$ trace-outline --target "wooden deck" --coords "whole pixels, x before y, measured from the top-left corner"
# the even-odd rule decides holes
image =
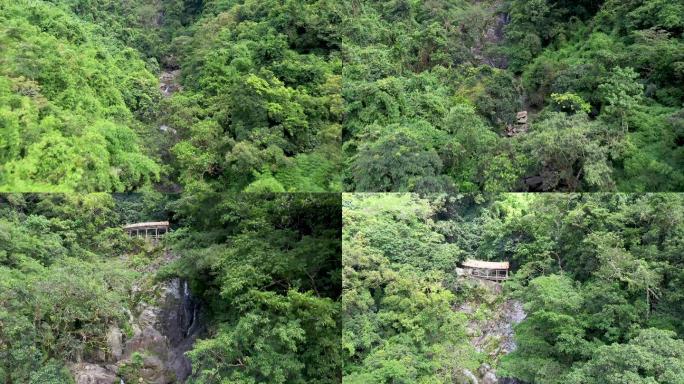
[[[158,240],[164,235],[169,232],[169,221],[162,221],[160,222],[146,222],[130,224],[124,226],[123,229],[132,237],[143,237],[147,239]]]
[[[462,263],[462,267],[466,275],[470,277],[500,282],[508,279],[509,262],[492,262],[469,259]]]

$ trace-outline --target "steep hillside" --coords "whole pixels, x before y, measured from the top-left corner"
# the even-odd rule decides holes
[[[0,332],[0,381],[7,383],[73,383],[74,374],[99,363],[104,374],[106,365],[112,378],[124,377],[124,362],[149,351],[141,345],[133,345],[135,339],[152,340],[144,326],[145,306],[159,307],[156,313],[177,311],[177,305],[162,306],[164,295],[159,291],[165,284],[155,282],[151,266],[163,260],[162,247],[152,247],[141,239],[130,239],[119,226],[122,222],[146,216],[161,219],[165,215],[158,205],[147,203],[145,209],[137,209],[134,215],[129,209],[138,206],[122,200],[116,201],[109,195],[0,195],[0,272],[2,276],[0,288],[0,313],[2,317]],[[168,368],[160,364],[158,372]],[[155,350],[162,355],[164,350]]]
[[[677,191],[684,188],[683,87],[684,7],[678,2],[650,1],[470,0],[409,1],[245,0],[68,1],[25,0],[0,4],[2,59],[0,82],[0,191],[129,191],[151,186],[164,191],[194,190],[239,192],[424,191],[494,192],[503,191]],[[174,73],[173,95],[163,82]]]
[[[183,189],[241,192],[296,191],[319,192],[341,190],[340,177],[341,84],[340,31],[335,28],[341,10],[331,2],[196,1],[162,0],[151,2],[29,0],[0,4],[0,43],[3,47],[0,98],[0,191],[36,191],[123,192],[155,185],[159,190],[176,191]],[[165,83],[172,74],[175,85],[171,93]]]
[[[344,381],[350,383],[385,383],[390,382],[580,384],[656,383],[661,384],[681,383],[684,376],[684,332],[682,314],[682,236],[684,229],[684,196],[675,194],[501,194],[487,199],[465,195],[370,194],[346,194],[343,203],[343,313]],[[510,263],[510,277],[502,284],[481,281],[459,272],[466,258]]]
[[[150,115],[159,98],[155,76],[137,51],[102,33],[101,29],[60,8],[43,1],[13,1],[0,4],[0,44],[2,51],[0,74],[0,191],[122,191],[135,189],[160,179],[161,167],[154,159],[155,155],[139,138],[149,130]]]
[[[682,124],[684,41],[684,7],[681,2],[645,1],[574,1],[542,0],[464,1],[355,1],[346,3],[347,17],[344,21],[344,95],[346,118],[343,131],[345,161],[344,188],[350,191],[486,191],[679,191],[684,186]]]
[[[0,382],[39,384],[51,383],[100,384],[142,383],[149,384],[239,382],[299,383],[328,383],[341,381],[340,364],[340,202],[337,194],[201,195],[164,196],[153,192],[140,195],[0,194]],[[149,238],[129,236],[122,228],[123,224],[171,219],[171,230],[158,243]]]

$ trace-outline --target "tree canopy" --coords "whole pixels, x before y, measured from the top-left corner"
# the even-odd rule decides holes
[[[346,3],[348,17],[343,20],[345,61],[343,92],[346,114],[343,135],[345,161],[344,188],[349,191],[464,191],[679,191],[682,187],[682,141],[680,123],[684,84],[681,69],[683,47],[680,4],[655,1],[595,1],[511,0],[507,1],[355,1]],[[517,123],[517,111],[528,111],[528,122]]]
[[[23,0],[0,6],[3,67],[0,73],[0,191],[122,192],[154,187],[161,191],[266,192],[396,191],[483,192],[534,191],[679,191],[684,186],[682,144],[683,62],[681,5],[664,1],[569,1],[547,0],[427,1],[231,0],[89,1]]]
[[[343,344],[345,381],[366,383],[407,382],[453,383],[464,379],[483,363],[496,368],[497,375],[535,384],[576,383],[681,383],[684,370],[684,344],[682,280],[682,241],[684,202],[680,194],[503,194],[487,198],[470,195],[362,194],[345,195],[343,202]],[[498,300],[520,300],[527,316],[514,328],[516,349],[502,356],[476,351],[472,342],[474,316],[494,316]],[[504,284],[500,299],[486,298],[470,280],[457,277],[456,269],[465,258],[510,262],[513,277]],[[475,304],[480,305],[473,315],[462,309]]]
[[[197,342],[189,353],[195,373],[188,382],[197,384],[226,382],[249,383],[328,383],[340,381],[340,336],[341,329],[340,308],[341,282],[340,202],[338,194],[246,194],[238,195],[211,194],[181,198],[175,205],[180,219],[186,229],[175,233],[174,251],[183,256],[161,274],[179,276],[189,281],[193,292],[206,302],[212,314],[210,337]]]
[[[161,168],[139,139],[138,133],[144,130],[143,120],[158,98],[156,80],[137,51],[99,33],[97,28],[72,14],[46,2],[17,1],[3,4],[0,8],[0,43],[3,47],[3,64],[0,70],[0,191],[107,191],[111,192],[132,190],[159,180]]]
[[[340,190],[340,137],[342,116],[340,38],[335,25],[341,11],[335,4],[325,1],[160,1],[156,3],[73,0],[59,2],[26,0],[0,6],[0,43],[3,47],[3,67],[0,73],[0,191],[20,192],[37,191],[119,192],[137,190],[153,185],[161,190],[256,192],[297,191],[320,192]]]
[[[0,194],[0,383],[74,383],[73,365],[81,361],[110,363],[114,352],[109,333],[112,327],[122,330],[124,344],[135,340],[134,330],[154,302],[153,296],[173,277],[185,280],[201,308],[202,333],[188,345],[193,372],[184,382],[202,384],[230,381],[244,383],[328,383],[341,381],[340,319],[341,281],[340,201],[338,194],[255,194],[231,195],[215,194],[168,196],[150,191],[144,194],[111,195],[107,194]],[[173,231],[165,235],[159,247],[127,235],[121,227],[125,223],[171,219]],[[136,352],[128,360],[114,361],[114,373],[130,382],[148,382],[134,371],[150,367],[136,366]],[[153,347],[140,353],[155,353]]]

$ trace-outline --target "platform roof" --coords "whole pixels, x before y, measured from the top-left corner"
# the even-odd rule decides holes
[[[160,221],[158,222],[146,222],[130,224],[124,226],[123,228],[127,230],[134,229],[138,229],[161,228],[168,228],[169,226],[169,222],[167,221]]]
[[[509,262],[497,262],[483,261],[477,260],[469,259],[462,263],[463,267],[473,268],[488,269],[495,269],[500,270],[505,269],[509,269]]]

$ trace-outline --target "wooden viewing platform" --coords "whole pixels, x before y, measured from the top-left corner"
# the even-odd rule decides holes
[[[149,239],[157,240],[167,233],[168,233],[169,229],[169,221],[161,221],[159,222],[146,222],[130,224],[124,226],[123,229],[132,237],[143,237]]]
[[[462,263],[462,267],[464,270],[466,275],[472,277],[495,281],[502,281],[508,278],[509,262],[492,262],[469,259]]]

